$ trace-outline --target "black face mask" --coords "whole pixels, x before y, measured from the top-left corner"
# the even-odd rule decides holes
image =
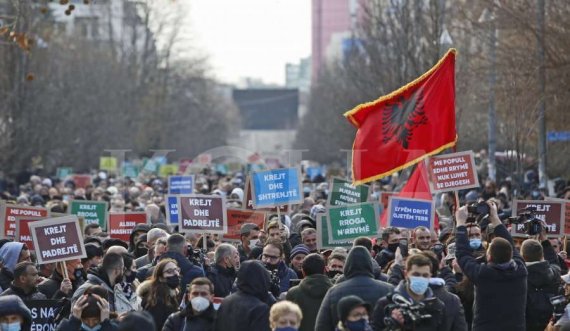
[[[336,270],[331,270],[327,271],[327,276],[332,279],[333,278],[337,275],[340,274],[344,274],[340,271]]]
[[[128,275],[125,275],[125,282],[128,283],[133,283],[135,281],[136,277],[136,273],[132,272]]]
[[[172,276],[166,277],[166,284],[167,284],[169,288],[174,289],[178,288],[180,284],[180,277],[176,275]]]
[[[277,265],[267,264],[269,263],[265,264],[267,270],[272,271],[277,270],[278,268],[278,263]]]
[[[392,244],[388,244],[388,248],[387,246],[388,251],[393,252],[391,253],[395,253],[398,247],[399,247],[399,243],[394,243]]]
[[[135,257],[139,258],[140,257],[144,256],[144,255],[148,254],[148,248],[142,247],[140,247],[135,249]]]

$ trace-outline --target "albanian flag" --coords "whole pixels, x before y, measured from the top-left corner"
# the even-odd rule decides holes
[[[455,84],[454,77],[455,49],[450,49],[435,66],[414,81],[399,89],[372,102],[361,104],[343,115],[358,129],[353,145],[352,160],[353,184],[356,185],[376,180],[417,163],[424,159],[456,144],[457,138],[455,120]]]

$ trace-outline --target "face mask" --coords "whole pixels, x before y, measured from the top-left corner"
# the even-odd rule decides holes
[[[340,274],[342,274],[342,272],[337,270],[331,270],[327,271],[327,276],[332,279],[333,278],[337,275]]]
[[[191,300],[191,305],[194,310],[198,312],[201,312],[206,310],[210,305],[210,301],[207,299],[203,297],[199,296],[200,297],[196,297]]]
[[[362,318],[356,321],[347,321],[345,322],[345,326],[351,331],[365,331],[369,324],[367,319]]]
[[[21,326],[19,322],[14,322],[16,323],[0,323],[0,330],[5,331],[19,331],[21,330]]]
[[[471,249],[476,250],[480,248],[482,242],[481,239],[470,239],[469,243],[471,248]]]
[[[391,253],[395,253],[398,247],[399,247],[399,243],[394,243],[392,244],[388,244],[388,251],[393,252]]]
[[[169,288],[170,287],[172,289],[177,289],[180,283],[180,277],[175,275],[173,276],[166,277],[166,282]]]
[[[280,328],[275,328],[275,331],[298,331],[298,329],[293,327],[284,327]]]
[[[249,247],[252,248],[256,246],[259,241],[259,239],[252,239],[250,240],[249,241]]]
[[[141,248],[137,248],[135,251],[135,255],[137,258],[148,254],[148,248],[142,247]]]
[[[135,281],[136,277],[136,273],[132,272],[127,276],[125,276],[125,281],[128,283],[133,283]]]
[[[102,326],[99,324],[91,328],[84,323],[81,324],[81,328],[82,330],[91,331],[98,331],[100,330]],[[2,330],[4,330],[3,328]]]
[[[416,294],[417,295],[423,295],[427,290],[429,283],[429,279],[427,278],[410,276],[409,282],[410,290]]]
[[[85,279],[84,274],[85,273],[84,269],[80,268],[74,270],[74,276],[76,281],[79,280]]]

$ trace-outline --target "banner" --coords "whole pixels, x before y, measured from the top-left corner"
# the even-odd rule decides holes
[[[434,215],[435,209],[431,200],[415,199],[392,196],[389,199],[389,204],[387,212],[388,222],[388,226],[402,228],[413,229],[419,226],[423,226],[432,230],[434,230]]]
[[[54,321],[55,319],[56,309],[58,309],[61,304],[58,300],[25,300],[24,303],[29,309],[31,313],[32,318],[32,322],[30,330],[37,331],[51,331],[57,329],[58,324]]]
[[[19,205],[8,204],[4,201],[0,201],[0,227],[2,236],[5,237],[14,238],[15,236],[16,226],[15,222],[17,217],[43,218],[48,217],[48,209],[41,207],[34,207]]]
[[[88,187],[86,186],[92,185],[92,179],[91,175],[74,174],[72,178],[76,188],[82,188],[84,189]]]
[[[164,165],[160,165],[159,170],[159,176],[163,177],[167,177],[171,175],[176,175],[178,172],[178,165],[174,164],[166,164]]]
[[[115,173],[118,169],[118,161],[116,157],[100,157],[100,162],[99,169],[102,170]]]
[[[333,242],[329,241],[329,237],[327,215],[320,213],[322,214],[317,214],[317,229],[316,227],[317,233],[317,246],[318,250],[325,249],[332,249],[336,247],[352,247],[353,243],[353,240],[345,241],[337,241]]]
[[[225,200],[223,197],[215,195],[183,195],[177,197],[179,216],[179,228],[181,232],[185,231],[203,233],[217,233],[222,234],[227,233],[227,218]]]
[[[69,207],[71,215],[75,215],[83,217],[85,221],[85,225],[93,223],[98,223],[102,229],[106,229],[107,209],[108,211],[107,202],[103,201],[72,200]]]
[[[108,216],[108,223],[107,230],[110,237],[122,240],[128,243],[130,238],[130,234],[137,224],[149,224],[148,218],[146,212],[125,212],[121,213],[111,212]]]
[[[86,256],[82,234],[77,216],[70,216],[47,219],[29,223],[29,227],[34,243],[38,264],[43,264],[85,258]]]
[[[168,190],[169,194],[192,194],[194,190],[194,175],[188,175],[186,176],[168,176]]]
[[[283,169],[279,169],[256,172],[253,172],[251,176],[251,184],[253,200],[253,204],[255,209],[267,207],[272,207],[280,205],[303,203],[304,198],[301,181],[302,179],[300,169],[296,168],[287,168]]]
[[[368,197],[369,193],[369,186],[363,185],[354,186],[348,181],[338,178],[333,178],[330,185],[331,189],[329,196],[328,203],[329,206],[334,206],[350,204],[362,203],[367,202]]]
[[[546,233],[548,237],[559,237],[565,233],[563,233],[565,217],[564,210],[565,204],[560,201],[524,200],[520,200],[514,199],[512,205],[512,216],[516,216],[524,210],[524,209],[529,207],[537,209],[534,213],[536,218],[546,222],[547,226],[547,230]],[[523,224],[513,224],[510,231],[515,235],[526,235]]]
[[[480,186],[475,166],[474,155],[472,151],[466,151],[457,153],[433,156],[426,161],[428,172],[430,187],[432,193],[444,192],[461,190],[471,188],[478,188]]]
[[[377,236],[379,232],[378,219],[378,205],[375,201],[374,203],[366,203],[340,206],[328,208],[327,214],[329,242],[344,241],[362,236]]]
[[[242,209],[255,210],[253,202],[250,177],[246,177],[246,182],[244,188],[244,200],[242,204]],[[269,208],[257,208],[257,210],[265,210],[276,213],[278,208],[280,213],[287,214],[291,206],[287,204]]]
[[[545,200],[548,201],[560,202],[563,203],[564,215],[565,215],[564,219],[563,232],[564,235],[570,235],[570,200],[559,199],[555,198],[546,197]]]
[[[122,175],[125,177],[133,178],[137,178],[139,175],[139,168],[135,165],[130,163],[124,162],[123,161],[122,168]]]
[[[246,223],[253,223],[259,226],[260,229],[265,229],[266,213],[262,211],[245,210],[235,209],[227,209],[227,215],[228,229],[227,233],[223,235],[223,241],[240,241],[241,237],[240,232],[241,226]]]
[[[397,192],[381,192],[379,201],[383,208],[383,211],[387,210],[389,202],[389,198],[390,196],[394,196],[398,194]]]
[[[177,197],[172,195],[166,195],[166,216],[167,224],[174,226],[174,225],[178,225],[179,221],[178,212],[178,204]]]
[[[73,172],[72,168],[68,167],[58,167],[56,171],[56,175],[58,179],[64,180],[69,176],[71,176]]]

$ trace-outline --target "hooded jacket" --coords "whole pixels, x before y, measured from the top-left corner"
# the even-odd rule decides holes
[[[22,331],[29,331],[31,326],[32,320],[31,312],[20,298],[14,295],[8,295],[4,296],[0,296],[0,316],[4,316],[14,314],[19,315],[23,318]]]
[[[136,248],[135,235],[137,232],[142,231],[147,232],[150,230],[150,226],[147,224],[137,224],[133,229],[129,237],[129,253],[135,254],[134,253]]]
[[[79,287],[84,283],[83,279],[77,279],[72,282],[72,290],[67,295],[60,290],[61,284],[63,280],[63,276],[56,270],[54,270],[49,278],[40,283],[38,286],[39,291],[45,294],[48,299],[55,299],[55,300],[67,297],[70,298]]]
[[[365,247],[359,246],[355,246],[351,250],[347,258],[344,268],[344,274],[345,280],[341,283],[334,286],[326,294],[318,313],[315,331],[327,331],[334,330],[339,320],[337,313],[337,305],[339,300],[345,296],[352,294],[358,296],[363,300],[372,306],[381,298],[385,296],[393,290],[393,286],[387,283],[373,279],[373,269],[371,256],[369,252]]]
[[[525,318],[527,283],[527,271],[524,261],[514,246],[512,238],[505,226],[501,224],[494,228],[495,235],[508,240],[513,248],[513,259],[506,263],[500,264],[489,263],[485,264],[478,263],[470,250],[466,226],[458,226],[456,236],[456,257],[464,275],[475,284],[475,299],[473,307],[473,331],[483,330],[487,331],[500,330],[525,330]]]
[[[109,278],[104,270],[100,267],[96,267],[89,270],[87,276],[87,281],[82,285],[74,292],[71,300],[72,308],[75,303],[75,301],[81,297],[84,293],[86,289],[94,285],[98,285],[104,288],[108,293],[108,300],[109,304],[110,312],[116,312],[115,304],[115,300],[114,291],[110,284]]]
[[[252,330],[261,331],[269,331],[269,312],[274,300],[268,292],[270,287],[270,276],[268,272],[260,261],[246,261],[241,266],[238,272],[237,279],[237,291],[223,300],[218,311],[214,329],[221,331],[248,331]]]
[[[61,323],[57,326],[56,331],[83,331],[82,324],[81,320],[72,315],[69,319],[65,319],[61,321]],[[117,331],[117,325],[109,319],[107,319],[99,324],[102,328],[98,331]]]
[[[549,298],[563,293],[561,285],[561,279],[560,270],[557,265],[552,265],[547,261],[534,262],[527,265],[528,274],[527,283],[527,287],[528,291],[527,296],[526,319],[526,331],[544,330],[548,324],[549,318],[553,311],[553,307],[549,303]],[[543,312],[550,312],[545,316],[541,316]]]
[[[170,315],[164,325],[161,331],[191,331],[195,330],[206,331],[212,331],[214,326],[215,315],[217,314],[212,303],[206,310],[199,314],[195,314],[190,303],[189,302],[184,310]]]
[[[330,279],[326,275],[320,274],[316,274],[305,277],[298,286],[294,286],[287,292],[286,299],[299,305],[303,313],[303,317],[299,331],[313,331],[315,328],[315,324],[320,306],[327,292],[333,285]]]
[[[14,278],[13,273],[15,267],[18,262],[20,254],[24,245],[23,243],[19,242],[9,242],[4,244],[0,250],[0,255],[3,259],[3,267],[0,273],[0,288],[5,289],[9,289],[10,285]]]
[[[468,328],[463,307],[458,296],[450,292],[446,289],[445,280],[440,278],[432,278],[429,285],[435,297],[442,301],[445,307],[445,323],[441,330],[444,331],[467,331]]]

